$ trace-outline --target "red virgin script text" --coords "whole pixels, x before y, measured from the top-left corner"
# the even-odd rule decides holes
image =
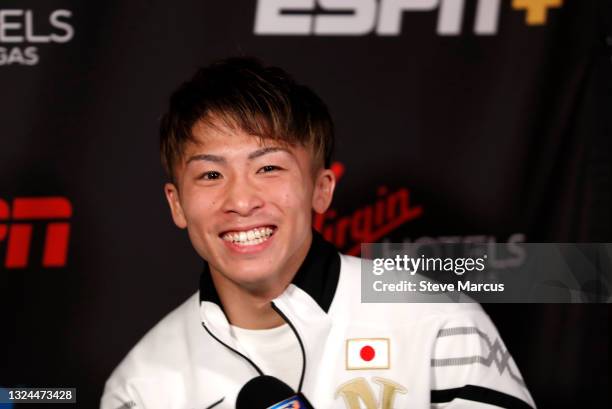
[[[361,243],[371,243],[376,242],[406,222],[422,216],[423,210],[422,206],[412,206],[410,202],[410,190],[404,187],[392,192],[385,186],[380,186],[377,190],[377,198],[375,202],[356,209],[351,215],[338,216],[336,210],[330,208],[325,214],[315,214],[313,223],[315,229],[321,233],[327,240],[333,243],[340,249],[351,255],[359,255],[361,250]],[[344,167],[341,163],[337,162],[330,166],[338,181],[344,173]]]
[[[25,268],[28,264],[33,226],[33,222],[47,220],[42,261],[42,267],[62,267],[66,265],[70,230],[70,222],[61,220],[69,219],[72,215],[72,206],[69,200],[63,197],[50,197],[28,198],[23,197],[14,199],[11,207],[5,200],[0,199],[0,244],[6,240],[7,244],[6,256],[4,264],[6,268]]]

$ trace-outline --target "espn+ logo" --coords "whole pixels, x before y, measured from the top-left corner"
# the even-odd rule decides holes
[[[32,241],[34,223],[46,222],[46,228],[42,261],[42,267],[62,267],[66,265],[70,230],[70,224],[68,220],[72,215],[72,206],[69,200],[63,197],[49,197],[31,198],[22,197],[14,199],[11,206],[4,200],[0,199],[0,245],[6,241],[6,255],[4,266],[9,269],[24,268],[28,265],[30,250],[30,245]]]
[[[437,33],[443,36],[455,36],[461,34],[466,0],[258,0],[256,11],[254,31],[256,35],[277,35],[354,36],[374,33],[380,36],[400,36],[405,12],[422,12],[438,10]],[[499,17],[503,0],[477,0],[474,33],[478,35],[495,35],[498,31]],[[524,12],[526,25],[541,25],[546,24],[549,9],[561,7],[564,0],[512,0],[512,8],[517,11]]]
[[[63,9],[54,10],[46,16],[46,22],[42,13],[24,9],[0,9],[0,66],[17,65],[25,65],[32,66],[38,64],[40,58],[38,47],[32,44],[65,43],[71,41],[74,35],[74,29],[69,21],[72,17],[72,11]]]

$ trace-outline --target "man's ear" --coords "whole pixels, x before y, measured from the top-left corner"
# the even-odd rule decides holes
[[[321,214],[327,210],[331,203],[335,187],[336,179],[334,173],[329,169],[322,169],[317,174],[315,181],[312,202],[312,207],[315,212]]]
[[[180,201],[178,189],[176,187],[173,183],[166,183],[164,186],[164,192],[170,208],[173,220],[177,227],[183,229],[187,227],[187,223],[184,214]]]

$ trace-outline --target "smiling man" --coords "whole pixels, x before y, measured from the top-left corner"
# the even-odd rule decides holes
[[[312,212],[324,213],[332,200],[336,180],[329,168],[333,144],[333,125],[326,106],[310,89],[297,83],[280,68],[265,67],[253,59],[233,58],[201,69],[172,95],[169,110],[160,123],[162,161],[170,179],[164,189],[175,225],[188,232],[192,245],[205,262],[198,292],[167,316],[136,345],[108,379],[100,406],[104,409],[133,408],[268,408],[270,404],[254,403],[253,396],[271,393],[262,389],[248,389],[252,382],[271,375],[288,385],[287,390],[304,394],[315,408],[374,409],[489,407],[528,408],[534,405],[519,372],[489,318],[477,304],[362,304],[360,300],[360,259],[339,254],[334,247],[312,230]]]
[[[330,203],[334,186],[334,174],[323,166],[323,158],[315,158],[313,144],[306,141],[292,145],[269,138],[265,139],[248,134],[238,122],[240,118],[221,118],[216,114],[209,114],[193,125],[192,139],[185,148],[184,160],[174,171],[178,176],[175,183],[166,183],[165,190],[176,226],[187,229],[194,247],[201,257],[208,261],[211,277],[230,322],[242,328],[256,329],[277,327],[283,323],[282,318],[271,309],[270,301],[285,290],[304,260],[312,242],[311,215],[313,209],[320,213],[325,211]]]

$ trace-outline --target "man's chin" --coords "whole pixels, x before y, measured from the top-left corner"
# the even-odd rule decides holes
[[[276,264],[269,259],[263,260],[259,257],[254,259],[232,260],[232,262],[226,264],[227,267],[223,269],[225,273],[224,275],[236,284],[242,287],[258,287],[265,286],[272,284],[278,280],[277,274],[269,268],[265,268],[264,266],[270,266]]]
[[[278,276],[271,276],[268,274],[262,274],[260,275],[253,275],[238,277],[235,279],[235,283],[244,290],[248,291],[250,293],[258,295],[269,295],[270,292],[276,292],[279,290],[277,289],[279,282]]]

